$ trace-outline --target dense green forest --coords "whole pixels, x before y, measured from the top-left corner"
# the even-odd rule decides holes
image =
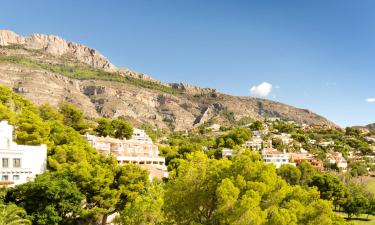
[[[252,135],[252,129],[257,129],[262,125],[257,123],[251,128],[233,127],[220,136],[205,135],[204,132],[188,135],[172,132],[161,145],[160,150],[166,158],[170,174],[168,179],[150,181],[148,172],[133,164],[118,165],[113,157],[99,155],[81,135],[88,132],[122,138],[131,136],[132,128],[128,123],[120,119],[85,119],[81,111],[64,102],[57,109],[48,105],[35,106],[8,88],[0,87],[0,120],[8,120],[15,128],[16,143],[32,145],[44,143],[48,145],[48,171],[29,182],[15,187],[3,189],[0,201],[0,224],[70,225],[89,224],[106,224],[110,215],[117,215],[114,222],[120,224],[150,225],[154,224],[209,225],[244,225],[250,224],[281,225],[348,224],[345,220],[336,214],[333,210],[346,212],[348,217],[361,214],[375,215],[375,197],[348,176],[359,175],[348,173],[345,178],[339,173],[321,173],[307,163],[294,167],[285,165],[276,170],[274,166],[260,161],[260,155],[248,149],[232,158],[220,158],[220,152],[223,147],[237,148]],[[344,140],[344,136],[339,133],[326,133],[315,131],[303,132],[297,128],[279,124],[278,129],[293,132],[296,138],[303,143],[305,135],[317,138],[325,135]],[[353,141],[352,146],[364,144],[363,151],[367,151],[367,146],[361,138],[358,143]],[[351,146],[346,139],[341,151],[346,152]],[[159,133],[150,129],[154,138],[158,137]]]

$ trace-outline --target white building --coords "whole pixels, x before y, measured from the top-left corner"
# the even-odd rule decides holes
[[[47,146],[43,144],[39,146],[33,146],[19,145],[13,142],[13,126],[9,125],[7,121],[0,121],[0,155],[1,161],[0,170],[1,182],[2,184],[12,186],[24,183],[35,178],[35,176],[42,173],[46,170],[47,162]]]
[[[159,152],[158,147],[145,132],[144,130],[134,129],[132,138],[128,140],[117,139],[109,137],[100,137],[93,135],[85,134],[84,138],[88,140],[91,145],[98,150],[99,153],[104,154],[110,154],[114,156],[117,160],[120,165],[126,163],[134,163],[139,165],[142,167],[149,169],[151,177],[157,177],[161,178],[164,177],[168,177],[168,173],[167,169],[165,165],[165,158],[159,156]]]
[[[320,142],[319,145],[323,147],[326,147],[331,146],[335,144],[334,141],[322,141],[324,142]]]
[[[249,148],[254,151],[260,151],[262,149],[263,145],[263,139],[259,137],[253,137],[251,140],[247,141],[243,144],[243,147]]]
[[[275,165],[277,167],[275,168],[280,168],[281,166],[285,164],[289,164],[295,166],[295,163],[290,163],[289,160],[289,156],[287,153],[283,152],[279,152],[278,150],[271,148],[266,148],[262,150],[261,158],[263,162],[267,163],[271,163]]]
[[[342,153],[338,152],[333,152],[328,154],[327,153],[327,158],[329,163],[332,164],[337,164],[337,167],[341,169],[345,172],[347,171],[348,164],[346,159],[343,157]]]
[[[273,135],[273,138],[276,138],[281,140],[283,144],[286,144],[287,145],[293,142],[293,139],[292,139],[290,134],[284,133],[279,134],[281,135]]]
[[[226,157],[230,157],[235,156],[235,154],[233,150],[228,148],[223,148],[221,152],[222,154],[222,158]]]

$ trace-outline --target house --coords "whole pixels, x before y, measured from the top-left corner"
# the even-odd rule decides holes
[[[254,151],[260,151],[262,149],[263,145],[263,139],[259,137],[255,137],[250,140],[251,141],[247,141],[241,146],[252,149]]]
[[[276,138],[281,140],[283,144],[286,144],[287,145],[293,142],[293,139],[292,139],[290,134],[283,133],[279,135],[273,135],[273,138]]]
[[[342,153],[336,152],[332,152],[334,153],[329,153],[327,156],[328,163],[332,164],[336,164],[338,168],[342,169],[345,173],[347,170],[348,164],[346,159],[343,157]]]
[[[222,158],[235,156],[235,154],[233,150],[228,148],[223,148],[221,152],[222,154]]]
[[[150,172],[150,178],[156,177],[160,178],[164,177],[168,177],[168,173],[167,169],[165,165],[165,158],[159,156],[159,152],[158,147],[144,131],[139,129],[134,129],[132,137],[128,140],[124,139],[117,139],[109,137],[100,137],[93,135],[85,134],[84,138],[88,140],[88,142],[102,154],[113,155],[117,160],[120,165],[127,163],[132,163],[137,164],[144,168],[147,168]]]
[[[37,146],[20,145],[16,144],[13,140],[13,126],[6,121],[0,121],[0,155],[1,161],[0,170],[1,180],[0,184],[12,186],[22,184],[34,179],[37,175],[42,173],[46,170],[47,164],[47,146],[44,144]]]
[[[299,165],[303,162],[307,162],[314,167],[320,171],[323,171],[324,167],[323,166],[323,162],[320,160],[315,158],[313,154],[311,154],[305,150],[303,149],[300,150],[302,151],[295,153],[289,153],[289,157],[291,162],[296,163],[294,164]]]
[[[319,142],[319,146],[323,147],[327,147],[335,144],[334,141],[322,141],[324,142]]]
[[[288,154],[284,152],[279,152],[278,150],[271,148],[266,148],[262,150],[261,154],[261,158],[263,162],[268,163],[274,164],[277,167],[275,168],[280,168],[281,166],[287,164],[296,166],[295,165],[295,163],[290,163]]]
[[[308,143],[314,145],[316,144],[316,140],[312,139],[310,139],[309,138]]]

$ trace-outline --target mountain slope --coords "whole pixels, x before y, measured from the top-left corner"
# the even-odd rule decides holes
[[[373,123],[366,126],[370,131],[371,131],[375,132],[375,123]]]
[[[208,122],[224,123],[237,121],[243,118],[261,119],[271,117],[280,117],[302,123],[332,126],[337,126],[326,119],[307,110],[297,108],[273,101],[251,97],[239,97],[227,95],[210,88],[201,88],[185,84],[163,84],[147,75],[126,69],[120,69],[116,67],[97,51],[82,45],[68,42],[58,37],[49,35],[32,35],[24,38],[10,31],[0,31],[0,84],[8,86],[30,99],[37,104],[48,103],[56,105],[63,101],[71,102],[81,108],[87,116],[100,116],[113,117],[124,116],[136,123],[148,123],[159,128],[167,128],[175,130],[189,129]]]

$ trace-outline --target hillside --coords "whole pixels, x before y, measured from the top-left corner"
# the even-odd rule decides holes
[[[373,123],[366,126],[370,131],[375,131],[375,123]]]
[[[147,75],[126,69],[116,67],[110,61],[97,51],[82,45],[66,41],[59,37],[51,35],[36,34],[25,37],[20,36],[10,31],[0,30],[0,85],[6,85],[38,105],[47,102],[54,106],[63,101],[71,102],[83,110],[86,115],[92,117],[103,116],[112,118],[122,116],[135,123],[147,123],[160,128],[168,128],[174,130],[190,129],[205,123],[214,123],[224,124],[240,120],[242,118],[259,119],[271,117],[279,117],[301,123],[332,126],[337,126],[324,118],[308,110],[300,109],[277,102],[251,97],[240,97],[224,94],[209,88],[201,88],[185,84],[163,84]]]

